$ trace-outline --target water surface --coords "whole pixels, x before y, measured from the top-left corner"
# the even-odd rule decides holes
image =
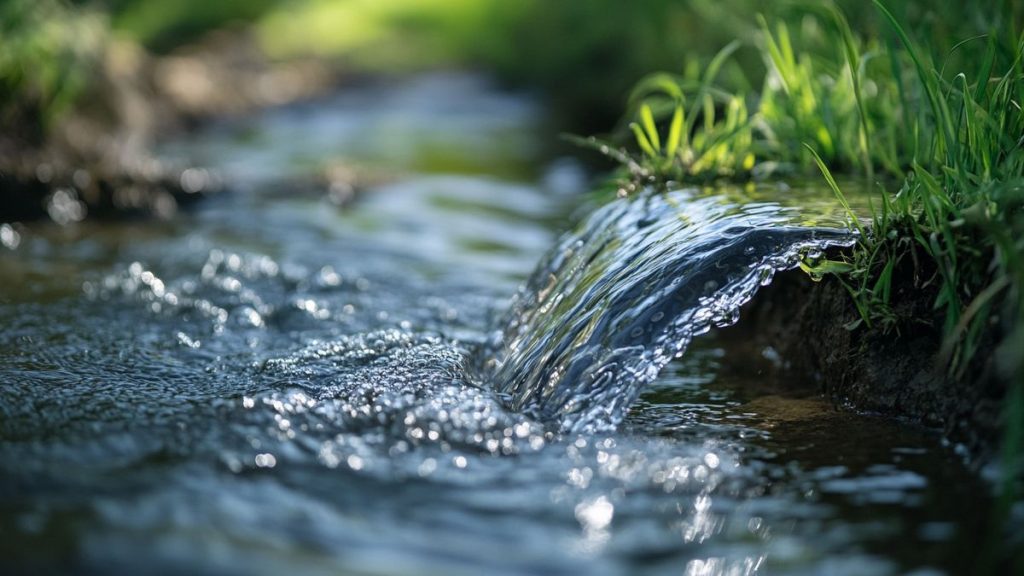
[[[830,197],[812,186],[762,185],[750,190],[682,190],[610,204],[559,239],[585,201],[578,167],[543,156],[542,108],[530,98],[498,92],[475,76],[443,75],[351,90],[339,96],[209,128],[168,146],[164,153],[213,165],[235,190],[167,223],[135,222],[9,228],[0,251],[0,560],[4,573],[433,574],[817,574],[954,573],[970,570],[986,520],[988,490],[934,434],[887,421],[830,410],[810,391],[792,390],[755,369],[772,356],[733,351],[715,336],[764,280],[823,243],[848,240]],[[330,184],[309,176],[338,163],[385,170],[343,208],[331,201]]]

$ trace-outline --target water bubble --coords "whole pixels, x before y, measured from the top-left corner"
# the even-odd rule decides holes
[[[50,183],[54,175],[54,170],[52,165],[48,163],[41,163],[36,166],[36,177],[41,183],[45,184]]]
[[[593,471],[588,467],[572,468],[568,475],[568,485],[581,489],[586,489],[589,485],[593,476]]]
[[[326,265],[319,270],[318,279],[321,286],[332,287],[339,286],[342,282],[342,278],[330,265]]]
[[[21,241],[21,235],[10,224],[0,224],[0,244],[6,248],[13,250],[17,248]]]
[[[581,503],[575,507],[575,515],[585,532],[592,532],[601,531],[607,528],[611,523],[614,516],[614,505],[609,501],[607,497],[603,495],[593,500]]]
[[[704,456],[704,462],[710,469],[714,469],[719,466],[720,460],[717,454],[710,452]]]
[[[178,332],[176,336],[179,343],[189,348],[196,349],[201,348],[201,342],[198,340],[192,338],[183,332]]]
[[[189,168],[181,172],[179,180],[181,187],[186,193],[193,194],[203,191],[208,186],[209,178],[209,174],[207,170],[200,168]]]
[[[437,461],[433,458],[426,458],[419,466],[417,470],[419,476],[424,477],[431,475],[435,471],[437,467]]]
[[[262,468],[271,468],[276,467],[277,461],[274,455],[269,453],[262,453],[255,456],[255,463],[257,467]]]

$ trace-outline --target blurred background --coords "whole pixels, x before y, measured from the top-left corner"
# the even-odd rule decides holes
[[[153,144],[214,119],[310,99],[373,80],[401,78],[432,70],[462,70],[530,95],[541,101],[545,154],[594,157],[558,140],[558,133],[597,134],[621,133],[629,91],[643,76],[661,70],[697,78],[712,55],[733,40],[742,44],[716,80],[723,89],[755,98],[769,66],[756,15],[790,24],[803,51],[835,53],[835,37],[812,16],[821,3],[747,0],[565,0],[561,2],[481,0],[55,0],[3,0],[0,7],[0,184],[5,189],[0,220],[26,220],[45,216],[42,200],[58,183],[72,183],[74,170],[86,170],[99,187],[120,178],[137,184],[142,193],[129,204],[161,205],[150,199],[154,182],[173,192],[162,205],[190,200],[179,188],[180,174],[146,161]],[[971,3],[892,0],[888,7],[933,54],[946,54],[952,71],[978,51],[952,50],[956,42],[993,29],[1006,14],[1020,21],[1021,7],[1011,0],[989,0],[992,10]],[[894,40],[871,3],[843,0],[839,3],[866,46]],[[116,213],[125,201],[103,190],[84,195],[91,214]]]
[[[550,107],[553,131],[609,132],[621,115],[630,89],[643,75],[656,71],[693,71],[729,42],[738,39],[744,44],[720,78],[725,88],[735,90],[759,88],[765,73],[764,55],[758,44],[756,14],[794,22],[804,48],[834,49],[834,41],[808,18],[808,4],[751,0],[648,0],[626,3],[609,0],[521,1],[479,0],[113,0],[4,0],[0,6],[0,114],[5,128],[5,158],[28,144],[38,144],[75,113],[103,126],[103,132],[129,128],[136,137],[206,117],[309,98],[365,76],[398,75],[433,69],[471,69],[490,75],[506,85],[538,92]],[[949,53],[955,42],[991,30],[1004,2],[1015,15],[1022,10],[1010,0],[990,0],[992,11],[970,3],[892,0],[888,7],[935,53]],[[844,0],[839,3],[856,31],[866,38],[887,38],[874,7],[866,2]]]

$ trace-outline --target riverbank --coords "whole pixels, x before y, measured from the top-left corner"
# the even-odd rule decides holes
[[[1017,103],[1024,94],[1023,46],[1012,7],[984,15],[991,19],[989,33],[958,44],[955,57],[922,46],[881,1],[874,4],[888,31],[867,33],[855,28],[836,5],[807,10],[801,30],[762,18],[759,42],[769,74],[760,90],[729,91],[717,79],[738,47],[730,43],[697,74],[653,74],[637,85],[629,110],[633,142],[621,149],[613,143],[589,142],[623,163],[619,194],[630,194],[644,187],[756,179],[769,174],[820,174],[847,214],[847,226],[860,237],[854,249],[805,260],[801,266],[819,285],[787,283],[771,290],[761,309],[754,309],[770,345],[788,362],[795,377],[813,379],[834,403],[939,427],[984,460],[998,452],[1004,475],[1000,490],[1013,502],[1024,471],[1024,368],[1018,351],[1024,340],[1024,225],[1021,212],[1024,153],[1018,136],[1024,132],[1024,114]],[[875,191],[867,211],[854,209],[832,173],[846,177],[861,174]],[[982,66],[977,71],[963,64],[971,53]]]
[[[903,320],[889,331],[876,328],[849,329],[860,317],[845,287],[833,277],[815,283],[799,272],[789,272],[776,278],[741,312],[741,323],[733,336],[725,330],[722,337],[766,360],[757,366],[796,388],[806,386],[824,396],[836,408],[888,416],[938,430],[950,440],[963,445],[965,452],[979,467],[991,461],[1002,439],[1001,434],[1007,424],[1003,409],[1008,382],[997,374],[992,349],[998,336],[984,343],[971,369],[958,378],[951,377],[940,362],[943,344],[942,317],[932,309],[933,295],[907,284],[900,287],[893,298],[894,308]]]
[[[313,58],[274,62],[261,49],[252,31],[242,28],[216,29],[168,52],[155,55],[133,41],[113,35],[103,15],[86,7],[73,7],[48,0],[38,4],[14,2],[1,14],[20,24],[7,32],[6,45],[0,53],[0,77],[5,85],[0,97],[0,115],[6,128],[0,135],[0,222],[30,221],[47,217],[62,225],[89,217],[101,219],[143,217],[167,219],[203,197],[225,189],[217,174],[198,166],[172,164],[156,159],[153,146],[211,121],[249,114],[267,107],[309,99],[337,88],[344,76],[340,69]]]

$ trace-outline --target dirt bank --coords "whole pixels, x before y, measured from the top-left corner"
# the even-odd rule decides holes
[[[88,217],[103,218],[150,216],[164,218],[223,187],[215,174],[197,167],[168,165],[153,158],[149,151],[160,139],[210,120],[250,113],[255,110],[313,97],[338,85],[341,72],[317,61],[270,62],[246,31],[216,31],[201,41],[164,56],[152,56],[129,42],[110,40],[89,71],[89,84],[72,109],[53,125],[44,127],[41,111],[29,95],[5,114],[12,124],[0,136],[0,222],[25,221],[48,217],[62,224]]]
[[[942,343],[942,319],[932,308],[935,293],[910,281],[897,284],[892,301],[897,323],[889,330],[861,325],[852,329],[847,326],[860,318],[846,289],[833,277],[815,283],[799,270],[782,274],[743,309],[739,327],[722,332],[728,343],[752,348],[747,352],[764,360],[755,365],[794,387],[814,386],[836,407],[886,415],[940,429],[951,440],[964,444],[979,462],[987,459],[998,444],[1002,403],[1007,384],[997,377],[991,354],[992,342],[985,343],[972,365],[959,376],[948,373],[939,360]]]

